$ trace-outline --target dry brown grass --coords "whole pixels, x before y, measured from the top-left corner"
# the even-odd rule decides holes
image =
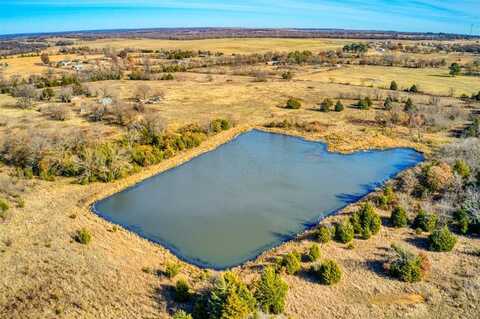
[[[174,282],[156,275],[156,270],[163,270],[166,264],[178,259],[163,247],[151,243],[128,231],[113,226],[90,211],[91,203],[160,172],[180,164],[233,138],[242,131],[276,120],[290,119],[301,122],[317,122],[320,129],[314,132],[275,130],[281,132],[327,141],[330,149],[348,152],[360,149],[402,146],[411,146],[429,153],[436,147],[451,140],[448,132],[424,133],[419,137],[416,132],[404,127],[381,128],[373,125],[379,101],[369,111],[363,111],[348,107],[353,103],[352,96],[374,96],[387,93],[373,88],[333,84],[307,67],[296,69],[297,77],[288,83],[275,76],[268,77],[267,82],[255,83],[250,76],[178,73],[174,81],[108,81],[87,84],[94,92],[106,89],[119,98],[133,98],[139,85],[150,85],[153,92],[162,92],[165,97],[160,103],[146,106],[147,111],[159,113],[173,127],[195,122],[202,123],[217,117],[233,118],[239,126],[213,137],[200,146],[122,180],[109,184],[76,185],[70,179],[60,178],[53,182],[35,181],[20,195],[25,199],[26,207],[12,207],[9,220],[0,224],[0,318],[168,318],[173,305],[167,289]],[[480,248],[480,240],[463,238],[452,253],[428,253],[433,266],[431,277],[419,284],[405,284],[387,277],[378,268],[390,243],[402,242],[416,250],[420,249],[410,240],[416,236],[410,229],[392,229],[384,227],[380,234],[367,241],[355,241],[355,248],[349,251],[341,244],[330,243],[322,247],[322,258],[333,258],[339,262],[344,271],[344,278],[338,286],[326,287],[313,283],[305,276],[286,276],[290,289],[287,302],[287,315],[293,318],[374,318],[397,317],[426,318],[439,316],[473,318],[478,315],[480,278],[477,271],[480,260],[469,252]],[[38,110],[48,106],[42,103],[30,110],[20,110],[13,107],[15,99],[0,94],[0,142],[6,133],[16,129],[42,128],[60,132],[72,127],[96,133],[103,141],[117,137],[125,129],[100,122],[89,122],[79,114],[81,103],[93,103],[94,98],[81,98],[62,106],[71,108],[71,118],[63,122],[50,120]],[[206,47],[198,47],[198,41],[175,42],[170,45],[197,45],[196,49],[257,51],[261,50],[309,48],[315,50],[325,47],[325,40],[285,40],[281,42],[265,39],[244,40],[202,40]],[[311,245],[310,239],[286,243],[236,270],[248,281],[257,276],[256,269],[274,255],[293,249],[303,249]],[[87,43],[100,46],[108,44],[113,47],[150,45],[152,49],[171,42],[162,40],[100,40]],[[322,113],[317,111],[318,105],[325,97],[336,99],[341,96],[346,107],[343,113]],[[183,262],[183,275],[190,278],[194,287],[204,286],[203,271]],[[423,79],[435,88],[438,78],[409,69],[402,70],[396,76],[409,76],[408,80]],[[72,235],[80,228],[86,228],[94,235],[90,245],[79,245],[72,240]],[[287,110],[282,107],[290,96],[302,99],[303,107],[299,110]],[[358,68],[350,68],[351,74],[342,73],[338,76],[354,80],[365,76]],[[457,99],[442,98],[437,110],[441,113],[448,104],[462,105]],[[414,95],[415,103],[428,103],[430,96]],[[13,171],[7,167],[1,167],[0,176],[9,176]],[[471,84],[458,81],[461,89],[469,89]],[[354,207],[348,207],[344,213],[350,213]],[[370,76],[382,77],[381,71]],[[338,41],[331,41],[332,45],[340,45]],[[390,212],[381,212],[385,218]],[[332,222],[337,216],[324,221]]]
[[[231,38],[227,39],[184,40],[181,41],[175,40],[139,39],[104,39],[92,41],[78,42],[77,46],[88,46],[92,48],[99,48],[110,47],[115,49],[134,48],[155,50],[166,49],[201,50],[208,50],[214,52],[222,52],[226,54],[237,53],[237,54],[260,53],[272,51],[283,51],[310,50],[314,52],[329,50],[334,50],[343,47],[344,44],[352,42],[348,40],[326,39],[306,39],[258,38],[242,38],[240,39]]]
[[[388,88],[392,80],[396,81],[400,89],[406,89],[416,84],[420,90],[430,94],[445,95],[450,95],[452,92],[455,96],[459,96],[464,93],[470,95],[478,91],[480,81],[478,77],[464,76],[451,77],[447,67],[436,69],[429,68],[415,69],[395,67],[371,66],[346,66],[336,69],[327,69],[313,70],[308,74],[300,74],[297,79],[319,81],[327,83],[337,83]]]

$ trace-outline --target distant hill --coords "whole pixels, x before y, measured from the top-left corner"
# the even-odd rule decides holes
[[[4,40],[9,39],[30,38],[39,39],[53,36],[72,37],[88,39],[109,38],[113,37],[128,38],[140,38],[165,39],[180,40],[222,38],[234,38],[251,37],[260,38],[264,37],[301,38],[338,38],[361,39],[387,39],[410,40],[445,40],[468,39],[480,39],[480,36],[474,36],[458,34],[438,33],[406,32],[367,30],[325,29],[297,29],[293,28],[285,29],[272,29],[268,28],[260,29],[232,28],[155,28],[153,29],[131,29],[109,30],[76,31],[36,34],[0,35],[0,39]]]

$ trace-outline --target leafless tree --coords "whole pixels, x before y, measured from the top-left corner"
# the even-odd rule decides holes
[[[136,87],[135,98],[139,100],[146,100],[150,95],[152,91],[152,90],[150,86],[145,84],[142,84]]]

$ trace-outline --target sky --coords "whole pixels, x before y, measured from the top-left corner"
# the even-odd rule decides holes
[[[342,1],[332,0],[208,0],[138,0],[134,1],[124,0],[79,0],[75,1],[57,0],[0,0],[0,34],[8,34],[113,29],[153,28],[158,27],[223,27],[268,28],[333,28],[373,30],[436,32],[470,34],[473,26],[473,34],[480,35],[480,0],[451,1],[447,0],[346,0]]]

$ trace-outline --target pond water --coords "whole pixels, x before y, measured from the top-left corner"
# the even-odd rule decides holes
[[[238,265],[255,257],[263,251],[295,236],[328,215],[359,199],[378,186],[401,171],[424,160],[423,155],[412,149],[402,148],[358,152],[347,155],[329,152],[324,143],[307,141],[299,138],[254,130],[243,134],[232,141],[177,167],[145,180],[137,185],[98,202],[93,207],[95,212],[109,221],[121,225],[145,238],[162,244],[182,259],[199,266],[220,269]]]

